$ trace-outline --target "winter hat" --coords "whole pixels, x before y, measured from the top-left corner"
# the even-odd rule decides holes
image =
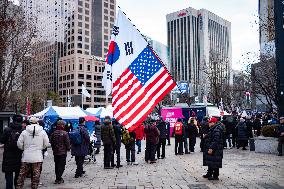
[[[33,124],[37,124],[38,123],[38,119],[35,117],[31,117],[29,120],[30,123]]]
[[[209,121],[209,123],[217,123],[218,121],[218,119],[214,117],[212,117]]]

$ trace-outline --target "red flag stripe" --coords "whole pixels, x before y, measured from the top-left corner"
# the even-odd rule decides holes
[[[138,106],[137,110],[136,111],[132,111],[132,107],[130,110],[131,110],[128,115],[125,115],[122,117],[126,118],[124,117],[130,116],[125,120],[123,122],[123,118],[121,121],[126,125],[133,121],[135,117],[139,116],[144,109],[144,112],[147,108],[151,109],[151,107],[156,105],[155,102],[155,100],[153,102],[153,99],[156,99],[160,96],[159,92],[162,91],[167,91],[168,87],[172,86],[171,85],[172,80],[169,76],[166,81],[163,81],[163,83],[159,85],[159,87],[154,91],[153,92],[147,99],[143,104],[139,105],[137,105]],[[131,115],[131,111],[133,112]],[[135,106],[136,106],[136,104],[134,104]],[[152,102],[153,104],[150,103]]]
[[[158,97],[155,101],[155,102],[149,109],[137,122],[131,124],[133,125],[137,125],[141,124],[147,117],[149,113],[150,114],[156,105],[157,104],[165,97],[163,96],[167,96],[165,95],[172,90],[175,86],[176,85],[174,81],[169,88],[165,91],[164,90],[163,94]],[[134,129],[131,128],[134,128],[130,126],[132,125],[127,126],[129,125],[125,125],[127,127],[130,132]]]
[[[142,85],[139,84],[139,80],[132,74],[130,75],[132,75],[132,79],[128,81],[130,82],[121,87],[119,91],[115,97],[113,99],[113,106],[115,106],[119,99],[123,97],[124,96],[129,94],[129,97],[132,93],[133,95],[134,90],[138,91],[140,88],[138,87]],[[126,89],[123,89],[124,88]]]
[[[156,78],[145,88],[142,87],[141,90],[134,95],[131,95],[125,99],[123,99],[123,101],[116,106],[112,106],[114,107],[114,115],[115,115],[123,108],[127,108],[123,112],[127,111],[127,109],[130,110],[131,110],[131,105],[136,104],[137,104],[144,98],[143,94],[145,94],[144,91],[149,91],[155,84],[159,82],[160,81],[164,75],[168,73],[164,70],[157,76],[159,77]],[[131,102],[132,98],[134,100],[131,104],[128,102]],[[140,95],[141,94],[143,95]]]
[[[135,97],[133,102],[132,103],[130,99],[127,103],[129,107],[125,107],[127,108],[123,111],[119,111],[122,112],[114,115],[117,117],[124,117],[126,120],[126,117],[130,116],[130,114],[135,113],[137,110],[135,109],[138,109],[138,113],[139,111],[139,109],[141,110],[141,108],[145,108],[151,99],[152,99],[153,95],[154,94],[158,93],[164,86],[167,82],[171,80],[171,79],[168,75],[164,75],[162,76],[166,77],[162,82],[162,83],[158,81],[161,81],[161,79],[155,81],[151,83],[153,85],[148,85],[145,90],[148,93],[142,93],[136,100]],[[162,74],[158,75],[161,76]],[[140,109],[138,107],[140,106]],[[120,104],[123,105],[125,104]],[[121,110],[120,107],[119,109]]]
[[[120,85],[119,84],[125,80],[125,77],[128,77],[130,73],[129,74],[129,69],[126,69],[122,74],[113,84],[112,96],[115,96],[116,94],[119,90]]]

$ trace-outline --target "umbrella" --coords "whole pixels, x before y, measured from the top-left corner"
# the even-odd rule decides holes
[[[98,121],[100,120],[96,117],[94,116],[88,115],[84,117],[86,121]]]

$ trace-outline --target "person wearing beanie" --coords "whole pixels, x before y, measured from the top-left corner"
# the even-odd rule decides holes
[[[213,117],[209,120],[209,127],[210,127],[208,132],[204,139],[205,139],[204,149],[203,154],[203,166],[208,166],[207,174],[203,175],[204,178],[208,178],[208,180],[219,180],[219,168],[222,168],[223,150],[223,129],[220,122],[219,122],[217,118]]]
[[[55,171],[56,177],[55,184],[59,184],[64,183],[62,176],[65,169],[67,153],[70,149],[70,142],[68,134],[65,130],[65,122],[62,120],[61,120],[57,122],[57,126],[56,130],[52,133],[50,140],[52,149],[53,151],[55,166]]]
[[[19,137],[23,130],[22,127],[21,122],[22,124],[23,119],[21,115],[14,115],[13,117],[13,121],[10,125],[10,126],[5,128],[3,132],[3,135],[0,140],[0,143],[4,144],[4,148],[2,166],[2,172],[5,173],[6,187],[6,189],[12,189],[16,186],[18,177],[20,170],[21,164],[22,150],[20,150],[17,146],[17,141]]]
[[[24,187],[24,183],[25,177],[26,177],[28,172],[31,170],[32,176],[31,184],[31,188],[37,188],[39,184],[40,178],[40,170],[43,159],[42,150],[49,146],[49,140],[47,135],[42,126],[38,125],[38,121],[37,118],[33,117],[30,120],[31,125],[28,125],[25,130],[21,133],[17,142],[17,147],[24,151],[23,152],[22,159],[22,163],[17,184],[17,189],[21,189]]]

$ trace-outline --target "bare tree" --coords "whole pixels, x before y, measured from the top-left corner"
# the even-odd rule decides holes
[[[19,90],[21,87],[21,67],[25,57],[29,55],[36,32],[36,29],[31,18],[28,23],[25,18],[21,8],[15,5],[11,2],[7,0],[1,0],[0,5],[0,110],[4,110],[9,103],[9,99],[12,92]]]
[[[224,106],[229,107],[230,107],[231,99],[231,88],[229,84],[230,78],[230,76],[229,63],[227,58],[222,58],[219,54],[212,51],[210,51],[209,62],[209,63],[205,65],[202,69],[205,74],[206,79],[209,83],[208,101],[213,103],[215,105],[219,105],[222,99]]]

